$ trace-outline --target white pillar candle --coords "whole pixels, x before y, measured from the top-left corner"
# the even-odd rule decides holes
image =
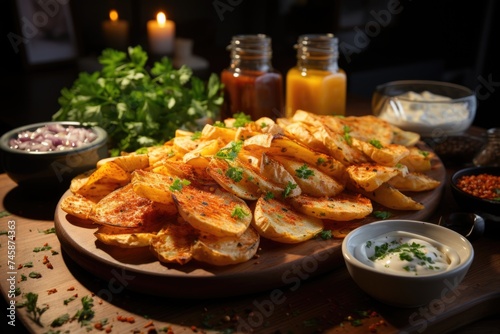
[[[157,14],[156,20],[151,20],[147,22],[147,26],[149,46],[151,52],[155,54],[163,54],[165,55],[173,53],[174,46],[175,30],[175,24],[172,20],[167,20],[166,16],[162,11]]]
[[[110,20],[104,21],[102,25],[104,36],[105,43],[106,47],[109,47],[121,50],[127,49],[128,45],[128,39],[129,25],[126,20],[120,20],[118,14],[117,10],[111,10],[109,14]]]

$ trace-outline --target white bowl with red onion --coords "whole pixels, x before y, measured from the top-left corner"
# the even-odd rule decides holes
[[[96,126],[89,127],[76,122],[67,122],[57,121],[29,124],[9,131],[0,138],[1,157],[3,170],[20,186],[27,187],[51,187],[46,190],[67,188],[72,178],[90,169],[95,168],[97,161],[108,156],[108,150],[107,143],[108,137],[105,130]]]

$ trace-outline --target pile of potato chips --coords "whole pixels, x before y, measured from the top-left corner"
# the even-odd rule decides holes
[[[167,264],[184,264],[192,260],[220,266],[245,262],[255,256],[261,238],[288,244],[304,242],[322,233],[326,221],[347,222],[363,219],[372,213],[374,201],[391,210],[420,210],[424,207],[405,193],[434,190],[441,183],[424,174],[431,169],[432,152],[423,151],[416,146],[420,139],[417,134],[401,130],[374,116],[350,117],[322,116],[298,110],[292,118],[274,120],[267,118],[252,121],[233,118],[207,125],[198,133],[178,130],[175,137],[164,144],[100,161],[94,169],[73,179],[70,187],[71,193],[61,201],[61,209],[70,214],[97,225],[96,238],[106,244],[125,248],[148,247],[161,262]]]

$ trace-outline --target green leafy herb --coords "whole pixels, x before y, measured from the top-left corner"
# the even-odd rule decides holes
[[[27,312],[30,314],[30,318],[36,323],[40,325],[42,325],[40,321],[40,318],[43,313],[49,308],[47,304],[42,308],[38,307],[37,304],[38,298],[38,294],[30,292],[29,292],[24,295],[26,299],[26,301],[18,306],[19,307],[26,307]]]
[[[325,159],[321,157],[317,159],[316,164],[319,165],[320,165],[326,162],[326,159]]]
[[[196,140],[201,138],[201,131],[195,131],[191,137],[192,140]]]
[[[70,315],[67,313],[53,320],[50,326],[53,327],[59,327],[63,325],[69,321],[70,319]]]
[[[319,233],[319,237],[320,235],[321,239],[326,240],[332,239],[333,235],[332,236],[332,231],[330,230],[323,230]]]
[[[428,157],[430,153],[431,152],[425,151],[420,150],[419,153],[425,157]]]
[[[238,141],[234,142],[234,141],[230,143],[230,146],[220,149],[215,155],[216,158],[230,160],[230,161],[234,161],[243,147],[243,141]]]
[[[193,75],[192,70],[185,65],[175,70],[170,59],[165,57],[149,66],[147,53],[139,46],[128,48],[127,52],[105,49],[99,57],[102,70],[91,73],[82,72],[70,88],[62,88],[59,100],[60,109],[52,116],[52,120],[77,121],[84,124],[101,126],[107,131],[110,140],[111,154],[115,156],[122,151],[132,152],[142,147],[160,144],[174,137],[176,129],[183,128],[191,131],[199,130],[199,125],[196,121],[200,119],[217,119],[223,100],[223,86],[216,74],[211,74],[207,83]]]
[[[73,315],[73,319],[75,319],[79,322],[80,322],[82,326],[87,325],[89,322],[94,316],[94,310],[92,309],[94,305],[93,302],[93,298],[89,296],[84,296],[81,300],[82,305],[82,309],[78,310],[74,316]]]
[[[188,180],[176,178],[172,184],[169,188],[172,191],[181,191],[184,186],[186,186],[190,185],[191,182]]]
[[[350,134],[351,130],[349,126],[345,125],[343,128],[344,134],[344,139],[345,139],[347,144],[351,145],[352,143],[352,138]]]
[[[383,148],[383,146],[380,141],[375,139],[371,139],[370,141],[369,139],[369,143],[373,146],[379,149]]]
[[[387,219],[391,217],[391,213],[387,211],[375,211],[371,214],[375,217],[379,219]]]
[[[40,231],[40,233],[49,234],[56,233],[55,228],[56,227],[54,227],[44,230]]]
[[[286,198],[290,195],[291,191],[297,187],[297,184],[294,184],[290,182],[288,182],[283,192],[283,197]]]
[[[247,216],[251,214],[247,212],[243,209],[243,208],[239,206],[235,206],[231,214],[231,217],[236,218],[242,219]]]
[[[297,177],[304,179],[308,179],[310,177],[314,176],[314,171],[309,168],[307,164],[305,164],[295,170]]]
[[[233,181],[238,182],[242,180],[243,178],[243,169],[240,167],[229,167],[225,174],[227,176],[233,180]]]
[[[274,198],[274,193],[273,193],[269,191],[267,192],[266,193],[264,197],[265,200],[269,200]]]
[[[233,125],[235,127],[243,127],[247,124],[252,122],[251,118],[250,116],[245,114],[242,112],[238,113],[235,113],[233,116],[234,119],[235,117],[235,121]]]

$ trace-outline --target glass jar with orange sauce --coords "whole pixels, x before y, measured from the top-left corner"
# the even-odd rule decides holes
[[[298,41],[295,47],[297,50],[297,65],[289,70],[286,77],[286,116],[291,118],[298,109],[318,114],[327,115],[345,115],[346,103],[347,79],[345,71],[338,66],[338,38],[331,34],[309,34],[299,36]]]
[[[274,119],[284,116],[284,99],[282,75],[272,67],[272,51],[271,38],[262,34],[254,35],[234,35],[228,48],[231,61],[229,67],[223,70],[221,74],[221,81],[224,85],[224,103],[221,114],[222,119],[230,117],[234,114],[242,112],[248,115],[254,120],[265,116]]]

